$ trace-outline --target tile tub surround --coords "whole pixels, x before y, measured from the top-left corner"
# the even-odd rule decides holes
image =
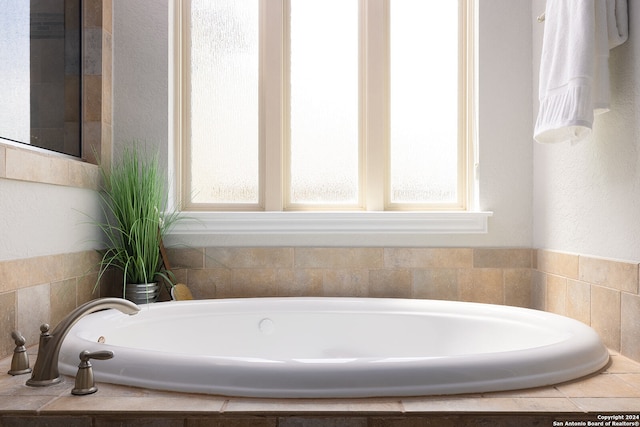
[[[511,248],[320,248],[294,247],[263,248],[240,247],[236,248],[169,248],[169,256],[179,281],[187,283],[196,298],[264,297],[273,296],[333,296],[417,298],[440,299],[510,305],[545,310],[577,319],[593,327],[602,337],[608,347],[640,363],[640,324],[639,263],[606,259],[539,249]]]
[[[519,248],[509,249],[449,248],[331,248],[285,247],[274,248],[243,247],[239,248],[168,248],[168,254],[179,281],[188,284],[196,298],[219,298],[275,296],[333,296],[423,298],[482,302],[529,307],[531,300],[531,282],[532,250]]]
[[[493,303],[533,308],[559,313],[586,323],[598,331],[608,347],[640,363],[640,305],[638,263],[611,260],[552,251],[521,248],[365,248],[243,247],[239,248],[168,248],[171,263],[179,281],[188,284],[196,298],[260,297],[265,296],[336,296],[424,298]],[[36,344],[39,324],[45,321],[54,325],[76,306],[96,296],[91,292],[95,279],[96,251],[83,252],[0,262],[0,330],[8,331],[17,328],[26,336],[30,345]],[[9,355],[13,348],[10,340],[0,340],[0,358]],[[113,286],[102,295],[115,296],[117,289]]]
[[[74,381],[69,377],[64,384],[41,389],[24,386],[26,378],[7,375],[11,358],[0,359],[0,426],[29,425],[121,425],[124,419],[128,424],[182,426],[226,425],[241,426],[285,426],[316,425],[396,427],[439,425],[512,425],[515,416],[520,424],[552,425],[553,420],[593,420],[596,412],[637,412],[640,407],[640,366],[610,345],[618,343],[619,349],[633,353],[633,338],[638,336],[638,264],[539,250],[474,248],[170,248],[169,255],[180,280],[188,283],[198,298],[302,295],[371,297],[378,296],[454,299],[534,307],[569,315],[597,328],[614,352],[611,366],[603,373],[579,381],[531,390],[471,395],[385,399],[307,400],[233,399],[223,397],[173,393],[101,384],[97,395],[82,397],[69,395]],[[95,282],[96,251],[0,262],[0,329],[10,331],[17,325],[33,345],[37,340],[38,325],[44,321],[55,323],[73,309],[71,301],[78,305],[96,296],[90,292]],[[1,357],[10,355],[14,344],[9,338],[0,341]],[[31,363],[35,363],[35,352],[31,349]]]
[[[359,399],[257,399],[167,392],[99,383],[97,393],[87,396],[74,396],[70,394],[75,380],[67,376],[62,384],[35,389],[24,385],[28,375],[14,377],[4,373],[10,368],[10,358],[0,359],[0,426],[37,425],[58,426],[105,426],[138,425],[183,426],[190,427],[231,425],[235,427],[254,426],[284,427],[295,426],[386,427],[491,425],[496,426],[533,425],[550,426],[555,421],[597,421],[598,414],[625,413],[639,414],[640,404],[640,364],[613,352],[611,362],[604,371],[579,380],[536,389],[466,395]],[[29,351],[32,363],[35,358],[35,348],[31,347]]]
[[[640,361],[640,304],[639,263],[615,260],[544,250],[536,250],[534,258],[534,265],[532,279],[532,296],[531,307],[556,313],[577,319],[593,327],[600,335],[606,346],[636,361]]]
[[[53,327],[69,313],[78,306],[96,297],[93,291],[97,278],[97,267],[100,256],[97,251],[84,251],[82,252],[4,261],[0,261],[0,330],[2,334],[0,341],[0,357],[4,357],[13,353],[14,344],[10,337],[10,331],[17,329],[25,336],[28,345],[37,344],[40,331],[39,328],[42,323],[48,323]]]

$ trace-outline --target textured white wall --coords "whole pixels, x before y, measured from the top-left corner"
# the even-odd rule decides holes
[[[630,40],[611,51],[610,63],[612,99],[610,112],[596,117],[592,139],[576,144],[543,145],[534,142],[534,247],[612,258],[631,260],[640,260],[640,171],[638,143],[640,128],[638,105],[640,100],[640,32],[633,30],[640,27],[640,5],[634,1],[629,1],[630,29]],[[544,24],[535,24],[533,29],[534,111],[534,120],[537,112],[537,81]],[[545,0],[534,0],[533,5],[533,16],[544,11]]]
[[[485,235],[386,236],[375,238],[378,245],[381,238],[398,245],[451,246],[514,246],[529,247],[532,243],[532,148],[530,136],[532,129],[531,6],[529,0],[480,0],[480,75],[479,126],[480,148],[480,208],[495,212],[489,223],[490,232]],[[169,139],[168,134],[169,109],[168,100],[168,11],[171,0],[114,0],[114,138],[117,145],[136,139],[143,139],[158,144],[166,154]],[[256,240],[251,236],[228,236],[211,240],[210,245],[291,244],[317,244],[304,238],[289,240],[271,236],[267,239]],[[339,244],[350,245],[369,245],[371,241],[340,237]]]
[[[169,0],[115,0],[113,4],[114,20],[113,24],[114,62],[113,87],[113,133],[115,156],[121,146],[135,140],[153,146],[161,147],[160,154],[164,167],[167,163],[168,129],[168,4]]]
[[[479,113],[480,181],[481,208],[495,212],[490,225],[490,234],[483,244],[499,246],[532,246],[532,149],[529,136],[532,131],[531,114],[531,71],[526,69],[531,61],[531,6],[528,0],[479,0],[479,40]]]
[[[0,179],[0,261],[77,252],[91,249],[99,246],[98,241],[100,237],[97,228],[90,224],[90,218],[99,218],[98,196],[95,191],[76,188],[12,180]]]

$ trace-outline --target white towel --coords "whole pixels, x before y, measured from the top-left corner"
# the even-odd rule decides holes
[[[540,106],[533,137],[539,142],[575,142],[585,139],[591,132],[594,115],[609,110],[609,71],[608,66],[609,50],[623,43],[628,36],[627,0],[547,0],[545,15],[545,25],[540,69],[539,92]]]

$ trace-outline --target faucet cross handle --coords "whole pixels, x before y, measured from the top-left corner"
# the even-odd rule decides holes
[[[94,393],[98,390],[95,384],[92,367],[89,359],[104,360],[110,359],[114,356],[113,352],[107,350],[91,352],[84,350],[79,355],[80,361],[75,381],[75,386],[71,392],[74,395],[85,395]]]
[[[26,344],[26,340],[22,334],[18,331],[13,330],[15,331],[12,331],[11,335],[14,340],[16,346],[18,347],[22,347]]]

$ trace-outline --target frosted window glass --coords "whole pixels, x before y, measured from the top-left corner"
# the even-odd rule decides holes
[[[357,204],[359,187],[358,96],[358,0],[325,0],[312,2],[308,0],[291,0],[290,40],[290,142],[290,199],[292,203],[333,205]]]
[[[259,158],[258,105],[259,37],[258,0],[193,0],[191,7],[191,128],[191,182],[192,200],[197,203],[245,203],[254,204],[259,202]]]
[[[458,25],[458,1],[390,0],[390,141],[391,203],[444,203],[457,201],[458,144]]]
[[[29,40],[30,32],[30,2],[23,0],[0,0],[0,53],[0,105],[0,137],[23,142],[30,142],[30,44]]]

